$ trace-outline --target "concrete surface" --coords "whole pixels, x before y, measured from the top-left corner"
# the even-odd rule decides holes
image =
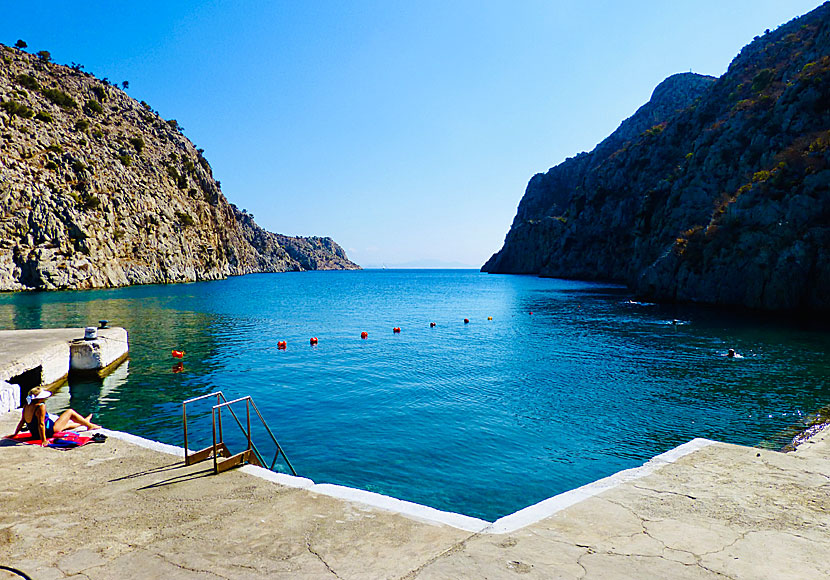
[[[201,578],[420,579],[488,578],[603,579],[629,578],[714,579],[815,579],[830,576],[830,434],[826,429],[792,454],[718,443],[700,445],[667,461],[652,462],[650,467],[565,500],[547,500],[548,516],[503,534],[493,525],[476,532],[418,519],[355,501],[323,494],[328,489],[297,478],[295,488],[254,476],[251,466],[214,476],[208,462],[184,468],[178,449],[156,444],[156,450],[134,444],[139,438],[112,433],[107,442],[64,452],[6,442],[0,449],[0,562],[41,579]],[[11,414],[0,417],[0,432],[11,432],[18,418]]]

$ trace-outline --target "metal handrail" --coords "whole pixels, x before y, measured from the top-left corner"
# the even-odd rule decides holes
[[[217,464],[217,450],[221,447],[227,451],[224,445],[221,414],[222,408],[226,407],[240,428],[246,436],[249,450],[253,451],[259,463],[264,466],[265,461],[252,439],[250,421],[250,406],[252,406],[276,447],[276,452],[269,468],[272,471],[281,453],[293,475],[297,475],[296,471],[251,397],[247,396],[228,401],[221,390],[189,399],[183,402],[184,447],[186,459],[189,451],[188,444],[186,405],[193,402],[216,396],[217,404],[212,406],[213,430],[213,449],[214,471],[218,473]],[[246,418],[247,428],[243,426],[241,421],[234,411],[232,405],[243,401],[246,401]],[[219,436],[217,441],[217,422]],[[206,453],[206,449],[198,453]]]
[[[290,461],[263,417],[251,396],[245,396],[229,401],[225,401],[214,406],[214,411],[219,410],[223,407],[227,407],[239,426],[247,436],[249,448],[253,450],[260,462],[265,465],[264,458],[253,442],[251,437],[250,424],[250,411],[248,403],[252,405],[257,415],[271,438],[277,449],[274,458],[271,463],[269,469],[273,470],[276,461],[281,453],[293,475],[297,474]],[[247,430],[246,430],[230,405],[246,400]]]

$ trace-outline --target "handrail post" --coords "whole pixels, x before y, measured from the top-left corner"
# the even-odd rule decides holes
[[[251,434],[250,411],[250,397],[246,399],[246,404],[247,426],[247,441],[249,451],[252,447]]]
[[[214,473],[217,474],[218,472],[217,451],[216,440],[216,408],[212,409],[213,437],[213,455]]]
[[[185,460],[187,459],[188,451],[188,439],[187,424],[186,409],[186,405],[184,402],[182,406],[183,412],[183,419],[184,441],[184,452]]]
[[[222,425],[221,410],[221,406],[219,409],[218,416],[219,432],[219,436],[220,442],[224,442]],[[221,402],[220,398],[222,394],[217,394],[217,404],[218,406]]]

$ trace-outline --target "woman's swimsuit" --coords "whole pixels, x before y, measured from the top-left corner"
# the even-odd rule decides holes
[[[47,412],[44,421],[44,426],[46,434],[46,438],[51,438],[54,434],[54,425],[59,416]],[[40,436],[39,423],[35,414],[34,416],[33,414],[32,421],[27,421],[27,426],[32,437],[38,438]]]

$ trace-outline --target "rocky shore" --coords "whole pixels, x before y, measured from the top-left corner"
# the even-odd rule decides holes
[[[252,216],[227,201],[202,150],[189,141],[176,121],[162,119],[148,104],[131,99],[120,87],[85,72],[80,64],[68,67],[51,63],[48,53],[30,54],[18,49],[0,45],[0,291],[36,289],[74,289],[218,279],[246,273],[359,268],[330,237],[290,237],[268,232],[256,224]]]
[[[615,281],[626,284],[641,296],[652,300],[709,303],[773,310],[830,311],[830,145],[830,3],[757,38],[735,58],[724,75],[717,79],[687,73],[671,77],[656,87],[652,99],[591,152],[580,154],[531,179],[502,249],[482,267],[482,271]]]

